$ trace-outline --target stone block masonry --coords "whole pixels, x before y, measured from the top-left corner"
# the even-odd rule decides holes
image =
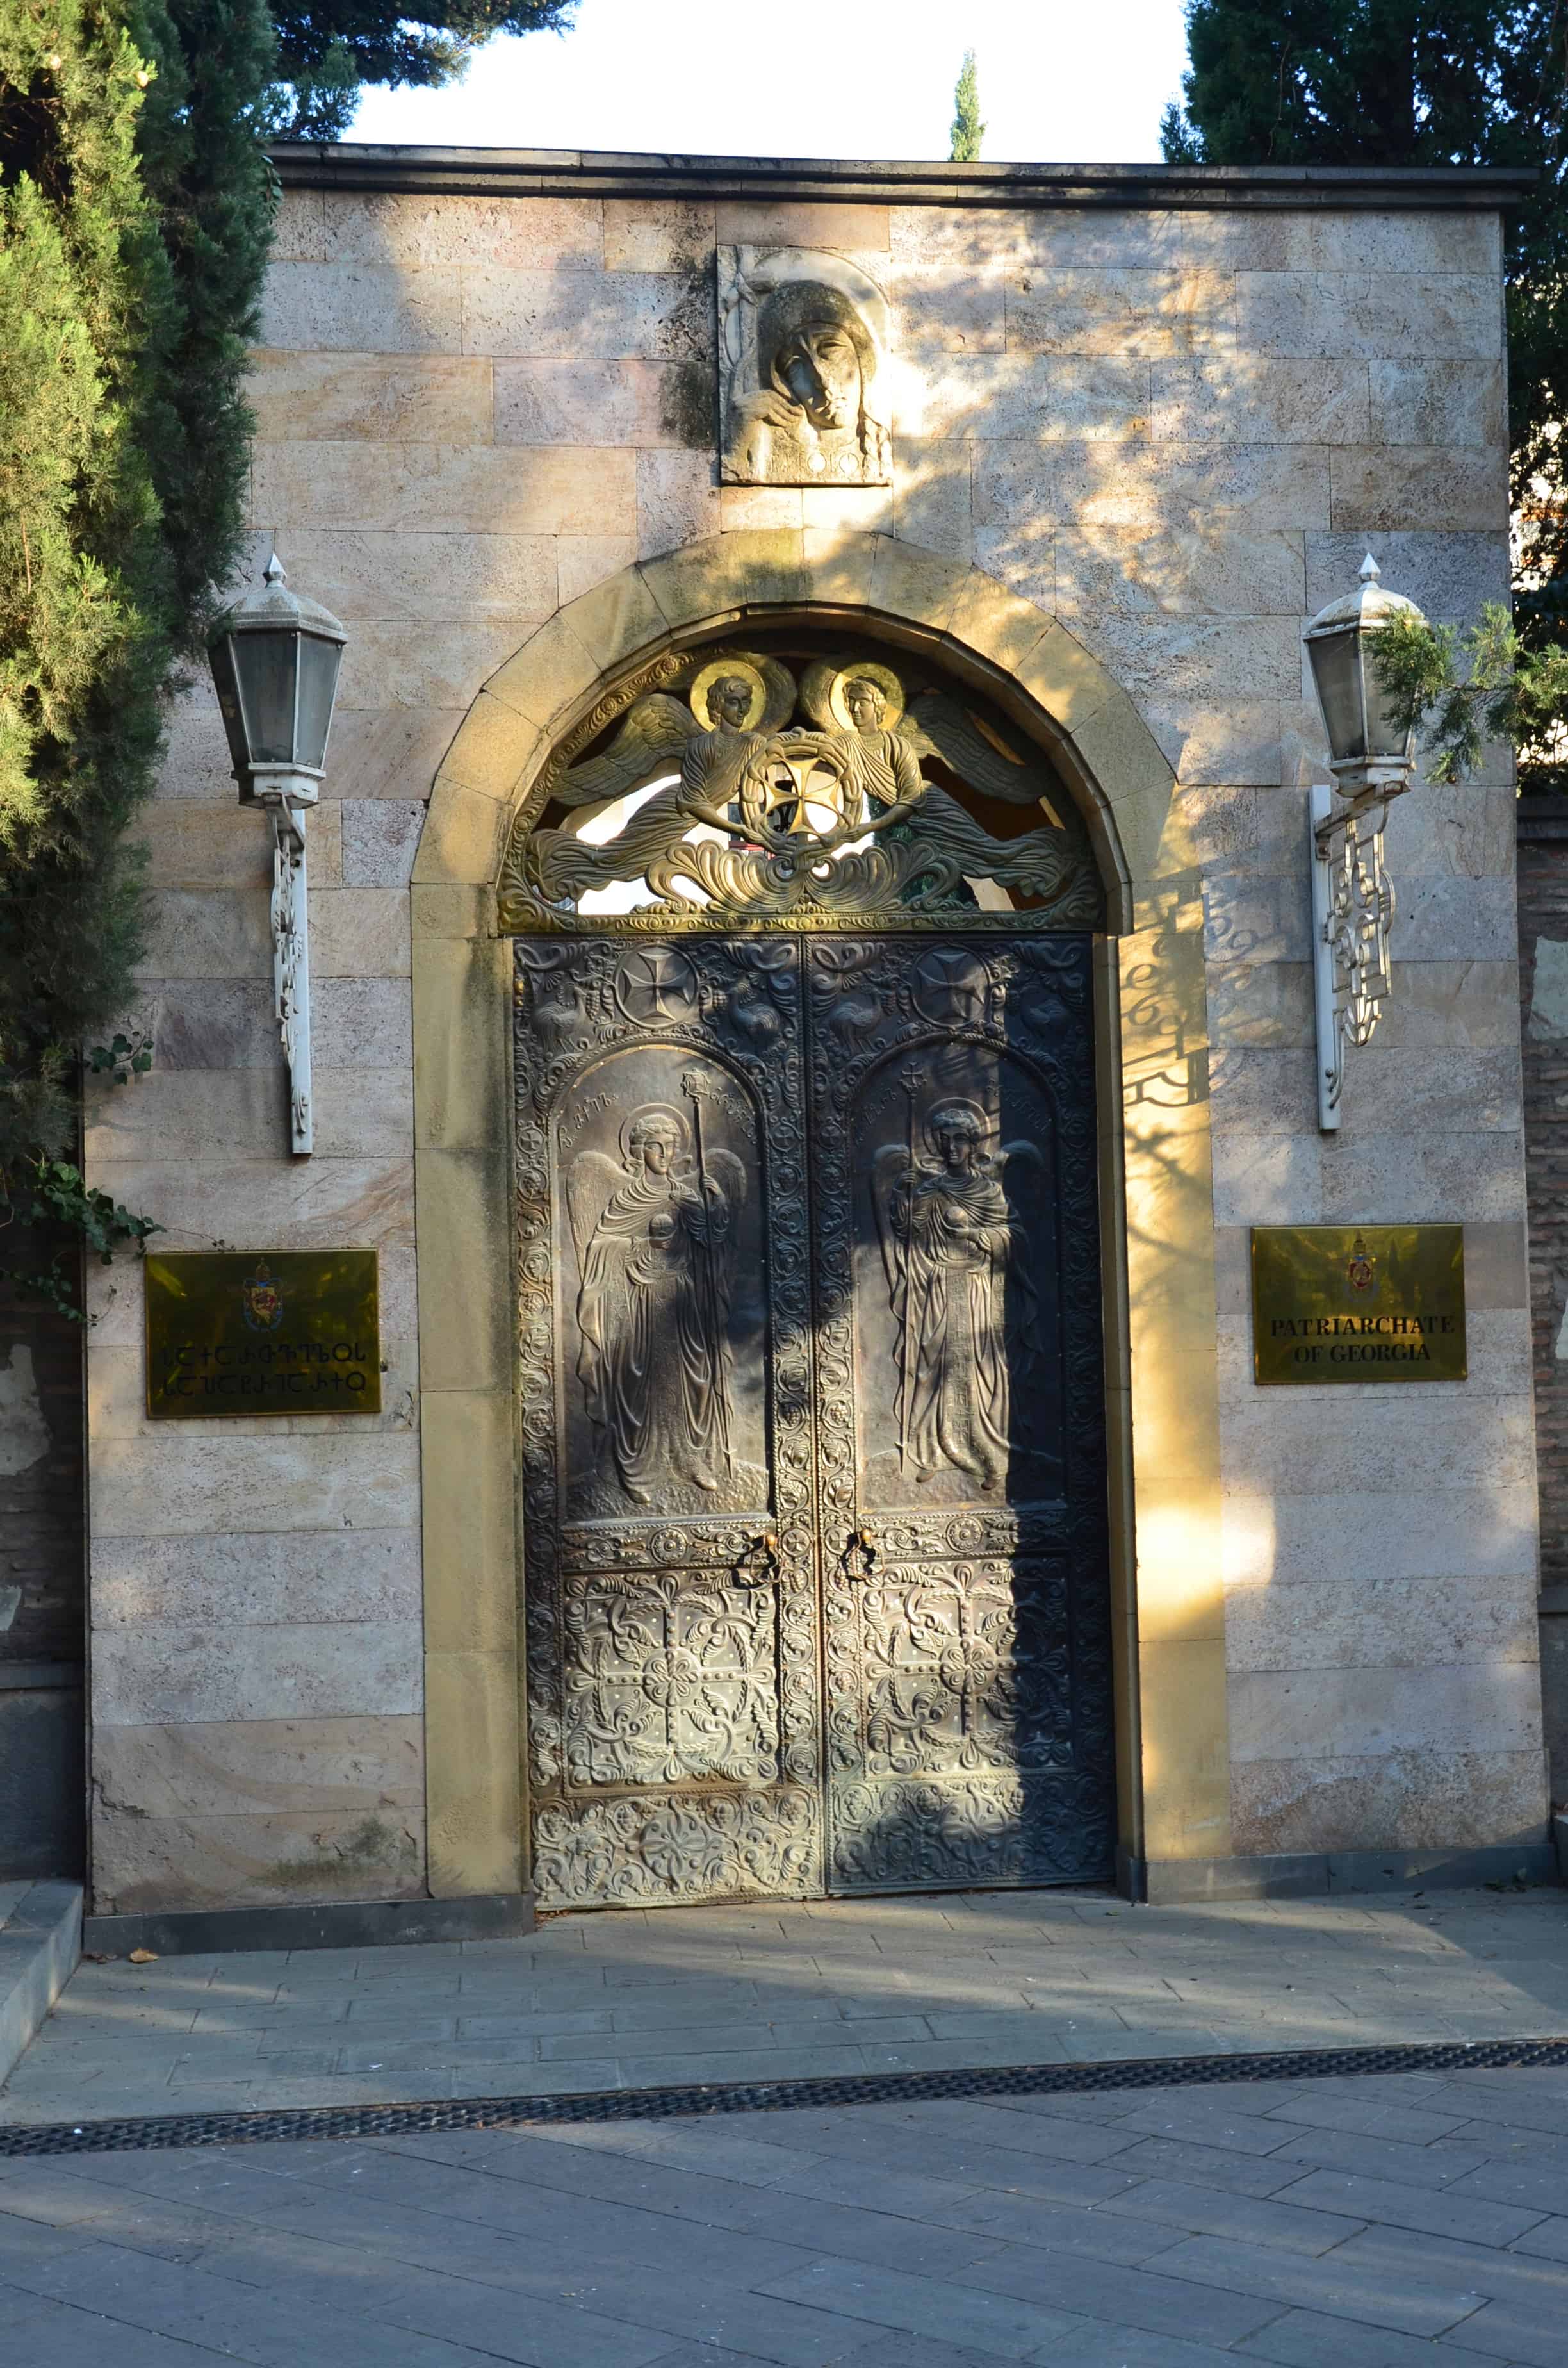
[[[1545,1725],[1554,1803],[1568,1803],[1568,813],[1558,814],[1554,798],[1521,800],[1517,820],[1519,961],[1524,1033],[1525,1125],[1529,1207],[1529,1275],[1540,1513],[1540,1645]]]
[[[1394,996],[1374,1049],[1352,1058],[1344,1133],[1330,1145],[1315,1132],[1303,808],[1325,756],[1300,649],[1304,619],[1353,579],[1364,548],[1437,620],[1464,620],[1507,581],[1499,212],[1507,176],[1220,176],[1168,170],[737,164],[280,150],[284,198],[254,384],[253,573],[276,542],[298,588],[331,605],[350,634],[311,861],[318,1144],[309,1163],[289,1162],[269,985],[267,834],[237,807],[214,700],[202,685],[180,701],[149,830],[153,927],[132,1013],[154,1037],[153,1073],[88,1111],[91,1180],[162,1224],[164,1248],[373,1246],[381,1252],[385,1411],[379,1417],[148,1426],[142,1410],[140,1283],[124,1263],[92,1280],[93,1910],[123,1916],[505,1893],[520,1886],[516,1611],[473,1577],[510,1549],[510,1281],[478,1305],[452,1289],[469,1254],[506,1269],[488,1211],[505,1202],[506,976],[489,898],[510,803],[560,705],[672,631],[659,597],[704,576],[714,616],[795,601],[807,580],[962,649],[983,590],[1017,640],[1017,681],[1067,719],[1112,811],[1131,817],[1144,726],[1176,779],[1164,838],[1127,858],[1138,933],[1122,940],[1129,1240],[1182,1245],[1130,1321],[1134,1399],[1159,1323],[1188,1323],[1202,1387],[1169,1374],[1130,1452],[1161,1459],[1134,1504],[1145,1741],[1123,1772],[1177,1859],[1489,1850],[1543,1838],[1531,1320],[1553,1586],[1565,1583],[1556,1415],[1558,1050],[1546,940],[1568,937],[1568,891],[1525,869],[1537,963],[1522,1112],[1509,780],[1410,796],[1389,830],[1402,906]],[[831,249],[888,297],[892,485],[720,484],[714,257],[720,245]],[[1250,1379],[1245,1246],[1254,1223],[1461,1221],[1471,1279],[1471,1379],[1426,1392],[1256,1393]],[[1140,988],[1147,965],[1187,965],[1193,1017]],[[432,1581],[420,1558],[433,1511],[461,1554]],[[1532,1320],[1524,1258],[1526,1143],[1538,1197]],[[1180,1407],[1203,1402],[1218,1447],[1185,1455]],[[463,725],[438,824],[422,827],[432,780]],[[565,687],[537,713],[528,702],[546,647]]]

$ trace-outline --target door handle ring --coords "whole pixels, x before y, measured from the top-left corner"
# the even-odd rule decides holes
[[[848,1531],[840,1563],[846,1580],[864,1582],[872,1577],[878,1552],[878,1542],[875,1531],[863,1522]]]
[[[778,1533],[769,1530],[752,1539],[731,1568],[734,1583],[745,1587],[761,1587],[776,1584],[780,1577]]]

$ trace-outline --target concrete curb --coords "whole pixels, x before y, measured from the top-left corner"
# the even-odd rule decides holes
[[[375,1947],[517,1937],[534,1930],[536,1921],[531,1893],[470,1895],[455,1898],[305,1904],[287,1907],[134,1913],[88,1917],[84,1923],[82,1947],[120,1956],[142,1947],[160,1956]]]
[[[0,1931],[0,2080],[5,2079],[29,2044],[75,1967],[80,1956],[83,1891],[80,1885],[66,1882],[38,1882],[26,1890]]]
[[[1416,1850],[1353,1851],[1149,1861],[1123,1857],[1119,1867],[1119,1886],[1130,1900],[1154,1906],[1294,1896],[1326,1898],[1407,1891],[1568,1883],[1568,1818],[1555,1819],[1555,1853],[1551,1837],[1540,1842]]]

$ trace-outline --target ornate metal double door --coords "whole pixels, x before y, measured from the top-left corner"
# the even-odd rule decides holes
[[[1109,1871],[1113,1786],[1089,939],[816,934],[519,939],[517,1023],[521,1376],[533,1881],[549,1907],[1096,1880]]]

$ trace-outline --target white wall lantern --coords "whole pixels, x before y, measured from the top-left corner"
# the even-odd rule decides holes
[[[1309,793],[1309,837],[1312,894],[1312,938],[1320,1128],[1338,1130],[1346,1049],[1369,1044],[1391,985],[1390,938],[1395,907],[1394,890],[1383,869],[1383,833],[1389,803],[1411,786],[1414,734],[1395,728],[1379,681],[1374,655],[1375,637],[1396,614],[1422,617],[1414,602],[1382,589],[1379,568],[1369,552],[1360,567],[1360,589],[1325,607],[1306,629],[1304,638],[1329,744],[1334,786],[1315,783]]]
[[[222,619],[208,647],[242,804],[262,804],[270,814],[274,837],[274,882],[271,903],[275,1003],[290,1078],[290,1145],[296,1156],[309,1155],[313,1144],[311,1065],[307,878],[303,815],[319,799],[346,631],[325,609],[288,590],[282,565],[274,552],[265,572],[263,587],[249,594]]]

